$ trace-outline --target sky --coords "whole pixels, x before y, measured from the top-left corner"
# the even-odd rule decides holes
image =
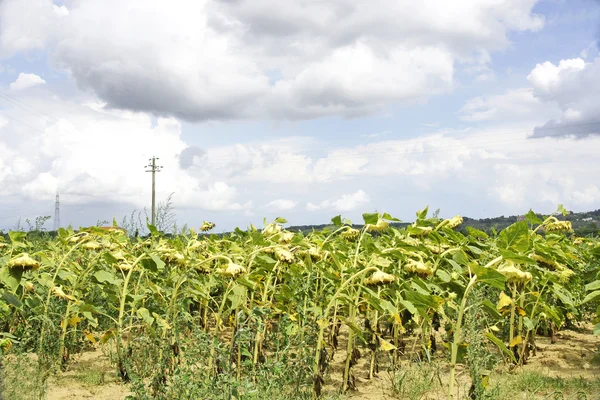
[[[204,219],[215,222],[219,232],[284,217],[293,225],[326,223],[336,214],[360,223],[362,212],[386,212],[405,221],[413,220],[416,211],[428,206],[447,218],[457,214],[474,218],[524,214],[529,210],[549,214],[560,204],[573,212],[600,209],[600,1],[594,0],[393,0],[301,0],[286,2],[271,0],[0,0],[0,229],[9,230],[22,220],[54,215],[55,195],[60,194],[60,225],[89,226],[151,207],[151,174],[145,172],[149,157],[157,156],[163,169],[156,176],[157,199],[162,202],[171,194],[179,226],[198,227]]]

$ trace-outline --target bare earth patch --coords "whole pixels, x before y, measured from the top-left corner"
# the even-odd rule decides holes
[[[591,335],[591,325],[579,330],[564,330],[557,334],[558,341],[553,345],[547,337],[537,337],[537,354],[529,359],[528,363],[520,369],[510,371],[508,366],[499,366],[491,376],[490,387],[498,387],[500,398],[510,394],[515,399],[546,399],[553,389],[549,387],[544,387],[544,380],[540,381],[542,386],[530,391],[521,378],[525,376],[556,378],[560,382],[578,379],[591,383],[584,391],[588,399],[600,399],[600,363],[598,353],[600,346],[600,337]],[[357,390],[346,394],[345,398],[360,400],[415,398],[423,400],[445,398],[448,376],[448,366],[440,356],[431,363],[416,364],[403,360],[401,373],[406,373],[407,391],[396,395],[392,390],[392,375],[387,371],[389,363],[385,354],[380,354],[380,372],[372,380],[368,379],[370,356],[369,351],[361,349],[362,357],[353,369],[356,382]],[[108,359],[100,350],[81,354],[71,365],[70,370],[50,380],[48,400],[96,399],[103,400],[121,400],[132,394],[125,385],[120,384],[115,376],[115,372]],[[341,379],[345,357],[345,341],[341,337],[339,350],[335,353],[326,382],[324,393],[326,397],[335,397],[341,385]],[[467,370],[458,367],[457,399],[466,399],[470,381]],[[568,396],[570,390],[566,385],[563,389]]]

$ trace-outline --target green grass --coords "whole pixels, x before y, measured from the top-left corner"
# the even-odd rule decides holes
[[[600,377],[593,380],[582,378],[568,378],[550,377],[538,372],[524,372],[513,375],[505,375],[496,377],[497,383],[491,387],[489,392],[493,395],[492,399],[504,399],[508,398],[519,399],[529,399],[568,400],[572,399],[583,400],[595,400],[600,399]]]
[[[29,400],[37,398],[40,394],[40,388],[37,370],[37,362],[31,358],[24,355],[9,357],[2,357],[2,369],[1,371],[2,377],[0,389],[1,393],[0,399],[21,400]]]

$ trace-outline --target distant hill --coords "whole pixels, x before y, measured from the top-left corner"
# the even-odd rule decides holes
[[[571,221],[575,234],[579,236],[600,236],[600,209],[595,211],[581,212],[577,213],[573,212],[569,212],[566,216],[560,215],[555,216],[560,220],[567,220]],[[503,216],[491,218],[474,219],[467,217],[463,217],[463,222],[457,230],[465,233],[468,226],[472,227],[490,234],[494,231],[498,232],[510,225],[524,219],[523,215],[518,216]],[[333,228],[332,223],[327,224],[313,225],[296,225],[285,228],[290,231],[307,233],[313,230],[321,230],[325,228]],[[55,237],[57,232],[51,231],[35,231],[33,230],[28,232],[28,238],[36,238]],[[399,227],[404,227],[413,223],[412,222],[405,222],[391,223],[392,226]],[[0,231],[0,235],[8,239],[7,232]],[[354,227],[358,229],[362,228],[363,224],[353,224]],[[231,232],[218,233],[219,236],[226,235]],[[542,220],[545,216],[541,214],[536,214]]]
[[[566,216],[558,215],[557,219],[571,221],[576,235],[581,236],[598,236],[600,233],[600,209],[595,211],[581,212],[577,213],[569,212]],[[466,227],[469,226],[488,233],[497,232],[516,222],[524,219],[524,215],[518,216],[504,216],[489,218],[476,219],[467,217],[463,217],[463,223],[458,230],[466,232]],[[291,231],[300,231],[305,233],[314,230],[321,230],[327,227],[331,227],[331,224],[292,226],[286,228]],[[413,222],[408,222],[392,223],[391,226],[405,227]],[[354,224],[353,227],[357,228],[361,228],[363,224]],[[544,215],[536,214],[539,218],[543,219]]]

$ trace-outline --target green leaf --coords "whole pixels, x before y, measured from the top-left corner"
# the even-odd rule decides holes
[[[451,275],[447,273],[447,272],[443,270],[438,268],[436,271],[436,276],[438,276],[443,282],[448,283],[452,280]]]
[[[472,265],[471,269],[477,276],[477,280],[480,282],[498,289],[503,290],[505,285],[506,278],[499,272],[492,268],[486,268],[482,266],[476,265]]]
[[[165,262],[160,259],[157,255],[153,254],[151,254],[151,259],[155,262],[157,270],[161,271],[163,270],[165,266]]]
[[[490,237],[485,232],[469,226],[467,226],[466,229],[470,236],[477,238],[486,239]]]
[[[363,216],[364,223],[367,224],[376,225],[379,219],[379,214],[377,213],[365,213],[361,216]]]
[[[159,236],[160,234],[160,233],[157,228],[153,225],[149,223],[147,223],[147,227],[150,232],[152,236]]]
[[[496,337],[493,333],[489,332],[484,333],[484,335],[500,349],[502,353],[506,356],[510,358],[513,363],[517,363],[517,361],[514,355],[500,339]]]
[[[277,217],[275,220],[275,222],[280,224],[284,224],[288,222],[287,219],[281,217]]]
[[[19,298],[12,293],[7,291],[3,292],[2,296],[7,303],[17,308],[21,308],[23,305]]]
[[[88,311],[85,311],[81,313],[83,314],[83,315],[93,327],[97,327],[98,326],[98,322],[96,318],[93,317],[92,313]]]
[[[600,280],[596,280],[596,281],[590,283],[585,286],[586,291],[591,291],[600,289]]]
[[[360,339],[364,340],[363,336],[363,332],[362,330],[356,323],[345,317],[340,317],[340,320],[350,328]]]
[[[541,224],[544,221],[541,219],[530,209],[528,213],[524,216],[526,221],[533,225]]]
[[[425,311],[431,309],[437,309],[437,307],[443,303],[443,299],[438,296],[432,295],[427,295],[413,291],[405,291],[404,295],[407,301],[411,302],[418,310]]]
[[[147,325],[152,326],[155,320],[150,314],[149,310],[145,308],[139,308],[136,312],[137,314]]]
[[[428,211],[428,205],[425,209],[417,211],[416,216],[418,220],[422,220],[426,218]]]
[[[342,220],[341,215],[337,215],[331,219],[331,221],[334,225],[334,226],[338,227],[342,226]]]
[[[155,272],[161,271],[164,270],[165,264],[165,263],[160,257],[155,254],[151,254],[150,257],[143,258],[140,262],[143,268],[150,271]]]
[[[485,299],[481,304],[484,311],[490,316],[496,319],[500,319],[502,318],[501,314],[497,311],[496,305],[492,303],[489,299]]]
[[[276,264],[277,262],[276,260],[265,254],[261,254],[255,257],[260,260],[261,260],[270,265]]]
[[[524,317],[523,320],[523,324],[525,327],[527,331],[533,331],[535,327],[533,322],[530,318],[526,317]]]
[[[456,262],[457,264],[465,266],[469,263],[469,259],[465,252],[462,250],[457,250],[453,255],[452,260]]]
[[[25,241],[27,234],[26,232],[22,232],[10,231],[8,235],[13,246],[18,248],[19,247],[25,247],[27,246],[25,242]]]
[[[557,210],[557,212],[561,213],[564,217],[565,216],[569,213],[568,212],[564,206],[562,205],[564,204],[559,204]]]
[[[511,261],[512,261],[518,264],[522,264],[536,266],[537,262],[531,258],[521,255],[515,253],[511,251],[504,250],[500,250],[500,254],[504,260]]]
[[[588,294],[583,300],[581,304],[585,304],[586,303],[594,300],[599,297],[600,297],[600,290],[596,290]]]
[[[232,309],[236,309],[246,301],[246,288],[242,286],[236,286],[232,289],[232,293],[228,296],[231,302],[231,307]]]
[[[475,246],[469,245],[467,247],[473,254],[480,255],[484,253],[481,249]]]
[[[418,310],[417,309],[411,302],[406,300],[400,299],[399,302],[401,304],[405,307],[406,311],[407,310],[413,315],[417,314]]]
[[[241,275],[236,280],[236,282],[242,285],[251,290],[254,290],[256,287],[256,283],[250,280],[245,276]]]
[[[106,271],[101,270],[94,273],[94,278],[100,283],[108,283],[116,286],[120,286],[122,279],[116,277],[113,273]]]
[[[571,293],[563,287],[555,283],[551,288],[553,292],[565,305],[569,306],[572,312],[577,313],[577,311],[573,302]]]
[[[23,272],[21,269],[12,269],[5,266],[0,271],[0,281],[4,283],[7,287],[11,289],[12,292],[15,292],[19,286]]]
[[[389,214],[385,212],[381,218],[385,220],[397,222],[401,222],[401,220],[397,218],[393,217]]]
[[[514,252],[522,254],[531,248],[530,232],[526,222],[524,220],[511,225],[500,232],[497,242],[498,247],[503,250],[510,250]]]
[[[593,334],[599,336],[600,336],[600,323],[599,323],[595,325],[593,329]]]
[[[111,265],[117,264],[120,261],[114,257],[110,252],[105,252],[103,255],[104,260]]]

